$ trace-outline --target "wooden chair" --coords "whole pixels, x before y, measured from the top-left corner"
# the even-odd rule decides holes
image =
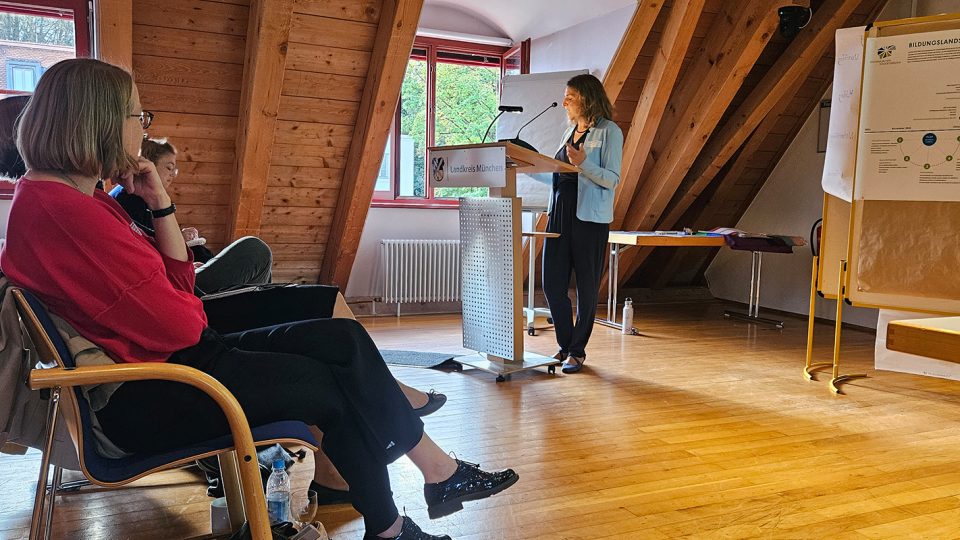
[[[277,422],[251,429],[238,402],[224,386],[211,376],[188,366],[163,363],[122,363],[113,365],[78,367],[42,303],[26,290],[12,288],[18,311],[40,360],[28,377],[31,390],[50,389],[47,423],[48,433],[42,458],[31,523],[30,540],[40,538],[40,522],[45,513],[44,537],[49,539],[57,491],[62,471],[55,465],[51,489],[47,488],[55,421],[62,405],[62,416],[78,451],[81,470],[90,482],[105,487],[119,487],[153,473],[178,467],[204,457],[219,455],[231,522],[236,530],[247,519],[254,539],[269,540],[271,535],[255,445],[275,443],[301,445],[316,450],[317,442],[304,423],[297,421]],[[223,409],[232,434],[189,446],[169,451],[134,455],[118,459],[106,459],[94,450],[91,412],[80,386],[150,379],[173,381],[194,386],[209,395]],[[49,490],[49,503],[45,499]]]

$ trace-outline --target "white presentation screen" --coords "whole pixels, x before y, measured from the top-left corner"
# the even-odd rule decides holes
[[[520,138],[531,144],[542,154],[553,157],[560,146],[562,137],[568,123],[562,103],[566,82],[575,75],[588,73],[587,70],[505,76],[502,81],[500,104],[522,106],[524,110],[519,114],[505,113],[497,122],[497,140],[515,138],[518,129],[552,103],[557,102],[558,106],[548,111],[535,121],[523,129]],[[518,175],[518,195],[523,199],[522,203],[524,207],[546,207],[549,194],[549,187],[524,175]]]

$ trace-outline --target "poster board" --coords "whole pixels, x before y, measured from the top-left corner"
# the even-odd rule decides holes
[[[848,250],[847,245],[849,237],[850,211],[851,203],[825,192],[823,206],[823,219],[818,267],[817,291],[826,299],[836,299],[840,280],[839,272],[841,263],[847,255]]]
[[[519,114],[504,114],[497,122],[496,134],[497,140],[514,138],[519,129],[553,102],[557,102],[558,106],[549,110],[522,130],[521,138],[531,144],[542,154],[552,157],[560,146],[561,140],[568,121],[562,102],[567,81],[577,75],[589,73],[587,70],[571,71],[504,76],[502,80],[500,103],[504,105],[522,106],[524,110]],[[550,187],[523,174],[517,174],[517,192],[524,207],[547,207]]]
[[[858,306],[949,314],[960,313],[960,284],[952,276],[960,261],[960,158],[960,128],[957,105],[948,101],[946,92],[960,90],[960,20],[955,16],[941,16],[879,23],[866,36],[857,146],[857,159],[848,247],[847,300]]]
[[[823,173],[821,182],[824,192],[848,203],[852,201],[853,182],[856,164],[857,137],[861,91],[864,44],[866,26],[837,29],[835,37],[834,75],[833,79],[826,153]]]

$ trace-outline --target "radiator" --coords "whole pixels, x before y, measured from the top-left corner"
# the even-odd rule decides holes
[[[388,303],[437,302],[446,302],[459,301],[461,295],[460,258],[460,240],[425,240],[421,239],[391,240],[381,240],[381,262],[383,269],[383,292],[382,301]]]

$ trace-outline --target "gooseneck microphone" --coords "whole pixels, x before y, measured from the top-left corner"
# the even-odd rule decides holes
[[[498,107],[499,113],[494,118],[488,126],[486,130],[483,138],[481,144],[485,143],[486,138],[489,134],[489,132],[493,125],[500,116],[507,112],[514,113],[523,113],[523,107],[521,106],[502,105]]]
[[[529,125],[549,110],[558,106],[558,102],[553,102],[531,119],[519,128],[515,137],[511,139],[506,139],[510,142],[519,146],[535,151],[537,151],[535,147],[519,138],[519,136],[523,129]]]

